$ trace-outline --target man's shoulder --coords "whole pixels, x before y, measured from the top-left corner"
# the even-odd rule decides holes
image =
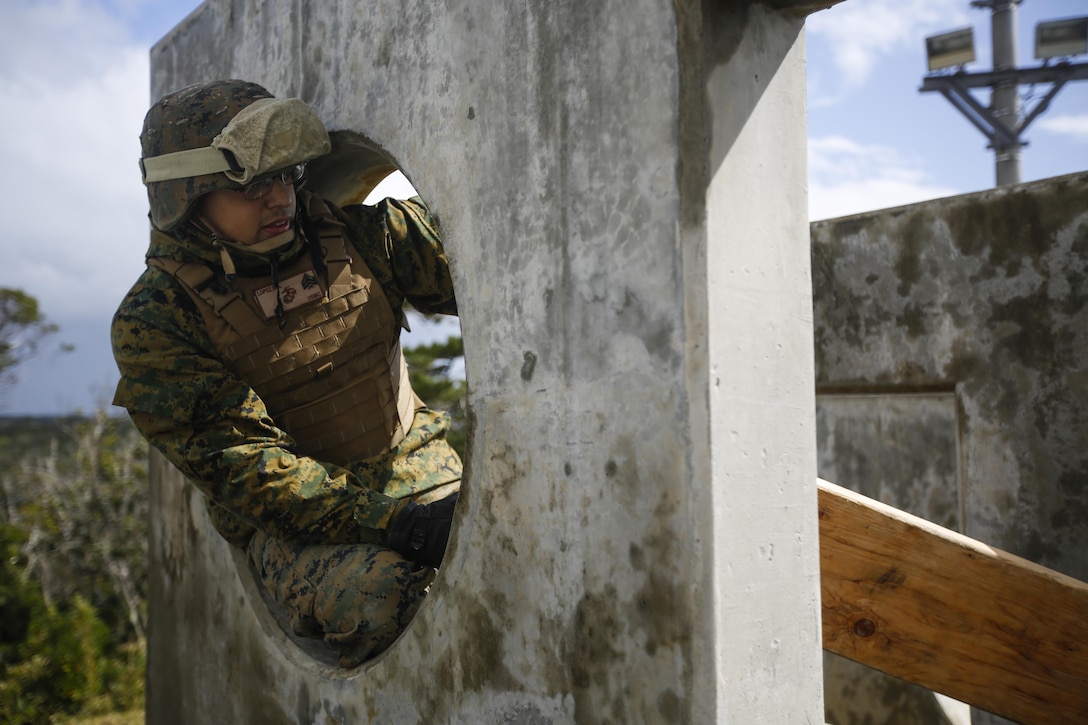
[[[332,215],[341,221],[347,222],[358,229],[380,231],[387,217],[400,217],[405,215],[424,218],[429,217],[429,210],[420,197],[416,196],[408,199],[384,198],[374,204],[354,203],[339,205],[327,199],[309,193],[307,207],[313,214],[314,206],[311,200],[315,200],[329,209]]]
[[[193,301],[180,282],[168,272],[153,265],[148,265],[122,299],[114,315],[114,326],[137,322],[143,327],[175,329],[180,326],[188,327],[199,318],[199,313]]]
[[[180,283],[167,271],[153,264],[148,264],[124,297],[118,309],[123,309],[135,304],[153,304],[166,302],[168,297],[174,292],[181,289]]]

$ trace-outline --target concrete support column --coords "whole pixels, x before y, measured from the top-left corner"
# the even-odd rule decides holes
[[[800,20],[790,22],[756,4],[748,12],[704,19],[714,39],[714,56],[728,61],[711,65],[708,86],[712,141],[709,151],[712,173],[707,194],[707,291],[710,406],[712,529],[714,544],[713,595],[718,615],[716,638],[719,722],[760,722],[762,712],[780,712],[784,722],[802,721],[782,710],[794,707],[779,700],[803,692],[811,722],[823,722],[823,710],[812,693],[822,691],[821,670],[808,658],[820,656],[820,635],[810,627],[819,620],[818,568],[812,558],[817,552],[818,531],[813,516],[814,483],[807,473],[813,465],[814,407],[811,336],[812,318],[807,209],[807,165],[804,48]]]
[[[153,97],[193,81],[229,76],[259,81],[279,96],[299,96],[312,103],[331,130],[364,135],[404,171],[442,221],[458,290],[474,427],[455,539],[431,595],[403,637],[386,654],[354,671],[340,672],[285,635],[261,601],[243,561],[212,533],[195,494],[175,471],[158,469],[153,565],[148,722],[671,723],[822,722],[813,353],[805,168],[804,47],[800,17],[762,5],[675,0],[427,2],[388,0],[332,5],[290,0],[210,0],[153,50]]]

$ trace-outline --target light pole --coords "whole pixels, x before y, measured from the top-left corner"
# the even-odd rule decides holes
[[[996,182],[998,186],[1021,183],[1022,179],[1021,169],[1022,143],[1019,131],[1022,119],[1018,84],[1014,74],[1007,79],[1003,79],[994,84],[991,96],[991,104],[995,122],[1000,123],[1015,137],[1015,141],[1004,141],[1004,135],[992,139],[996,165]],[[1023,0],[972,0],[971,7],[992,8],[992,25],[993,67],[994,72],[1015,71],[1017,63],[1017,44],[1016,37],[1017,5]]]
[[[1022,150],[1026,143],[1022,137],[1030,123],[1043,112],[1066,82],[1088,78],[1088,63],[1074,63],[1069,58],[1088,52],[1088,16],[1037,24],[1035,56],[1043,61],[1042,66],[1017,68],[1016,8],[1023,0],[972,0],[971,7],[992,9],[993,71],[970,73],[964,70],[966,64],[975,60],[972,29],[968,28],[927,38],[926,43],[929,72],[924,78],[920,92],[939,92],[985,135],[995,155],[995,178],[998,186],[1020,183]],[[1019,88],[1024,84],[1051,83],[1050,89],[1025,116],[1022,110]],[[971,92],[971,88],[991,88],[990,106],[984,106]]]

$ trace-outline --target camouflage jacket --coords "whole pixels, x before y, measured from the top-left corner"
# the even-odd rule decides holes
[[[126,295],[113,319],[111,333],[114,354],[121,374],[113,404],[127,409],[139,431],[206,495],[215,527],[229,540],[242,546],[255,527],[276,538],[331,543],[376,542],[405,497],[459,481],[462,464],[445,440],[449,419],[442,413],[421,409],[407,437],[389,453],[342,467],[293,454],[291,437],[273,422],[259,396],[218,358],[198,308],[180,283],[163,270],[149,266]],[[382,287],[400,323],[405,300],[424,313],[456,314],[456,304],[446,259],[435,224],[421,202],[386,200],[375,206],[329,207],[347,226],[347,234]],[[187,230],[153,242],[146,256],[203,262],[218,269],[219,253],[208,241]],[[269,274],[268,261],[232,251],[239,274]],[[284,260],[307,252],[300,237],[281,253]]]

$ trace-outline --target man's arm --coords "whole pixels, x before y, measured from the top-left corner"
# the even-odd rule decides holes
[[[127,409],[142,434],[205,493],[211,501],[240,520],[277,538],[321,541],[327,543],[380,542],[391,517],[407,504],[371,490],[350,471],[293,453],[294,440],[275,424],[260,398],[215,356],[200,314],[186,292],[164,273],[150,269],[129,295],[112,322],[113,349],[122,377],[113,403]]]
[[[339,210],[340,219],[347,225],[349,237],[375,275],[398,315],[405,300],[422,313],[457,315],[457,306],[447,255],[442,245],[440,229],[427,208],[418,198],[403,201],[387,199],[374,206],[355,205]]]

